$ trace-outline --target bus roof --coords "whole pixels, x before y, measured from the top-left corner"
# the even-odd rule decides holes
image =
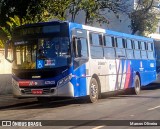
[[[22,25],[18,27],[15,28],[17,29],[21,28],[34,27],[47,25],[49,26],[50,25],[63,23],[61,24],[65,23],[68,24],[68,22],[66,21],[52,21],[50,22],[42,22],[29,24]]]
[[[88,30],[95,31],[103,33],[107,33],[105,34],[114,36],[127,38],[131,39],[135,39],[140,40],[153,42],[153,39],[151,38],[146,37],[142,36],[133,35],[120,32],[113,31],[111,30],[98,28],[89,26],[83,25],[83,28]]]
[[[87,26],[89,25],[84,25],[76,23],[65,21],[51,21],[49,22],[42,22],[38,23],[30,24],[23,25],[19,27],[17,27],[17,29],[20,28],[34,27],[38,26],[49,25],[62,23],[63,25],[63,23],[70,24],[73,28],[77,28],[84,29],[97,32],[104,33],[108,35],[110,35],[124,38],[135,39],[145,41],[153,42],[153,39],[151,38],[140,36],[128,34],[120,32],[112,31],[113,30],[104,29],[95,27]]]

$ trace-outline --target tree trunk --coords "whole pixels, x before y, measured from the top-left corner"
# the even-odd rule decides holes
[[[90,12],[86,11],[85,24],[88,24],[89,14],[89,13]]]

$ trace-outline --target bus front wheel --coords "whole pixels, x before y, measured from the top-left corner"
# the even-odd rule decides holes
[[[99,88],[97,80],[94,78],[92,78],[90,82],[90,89],[89,102],[94,103],[98,101],[99,95]]]
[[[134,89],[133,93],[137,95],[140,94],[141,88],[140,80],[138,75],[136,75],[134,81]]]

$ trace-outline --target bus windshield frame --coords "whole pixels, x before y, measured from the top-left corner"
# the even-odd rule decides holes
[[[69,66],[71,63],[71,53],[69,36],[68,25],[66,24],[50,24],[52,25],[34,26],[34,25],[25,27],[23,26],[14,30],[13,35],[14,52],[14,56],[13,69],[45,69],[56,68],[65,66]]]

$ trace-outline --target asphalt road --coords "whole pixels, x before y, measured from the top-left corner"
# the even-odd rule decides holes
[[[97,103],[93,104],[82,102],[78,100],[63,100],[53,101],[49,103],[45,104],[40,104],[34,99],[16,99],[11,96],[0,96],[0,120],[13,120],[12,122],[17,120],[21,120],[25,122],[37,120],[42,123],[42,125],[46,124],[53,125],[57,124],[62,126],[47,126],[39,127],[37,128],[52,129],[69,129],[67,128],[76,129],[129,129],[140,128],[159,129],[160,126],[156,126],[156,120],[160,120],[160,86],[153,86],[153,88],[148,88],[143,90],[140,95],[136,96],[137,95],[128,95],[120,92],[115,95],[115,93],[105,95],[102,99],[100,99]],[[148,122],[147,124],[154,124],[154,126],[130,126],[130,124],[144,124],[144,122]],[[41,121],[43,120],[62,120],[60,121]],[[10,127],[0,127],[1,128],[12,128]],[[14,128],[23,128],[21,127],[11,127]],[[142,120],[136,122],[133,120]],[[29,128],[36,128],[34,127],[26,127]],[[119,121],[123,119],[125,121]],[[153,121],[147,121],[151,119]],[[67,124],[67,126],[64,125]]]

